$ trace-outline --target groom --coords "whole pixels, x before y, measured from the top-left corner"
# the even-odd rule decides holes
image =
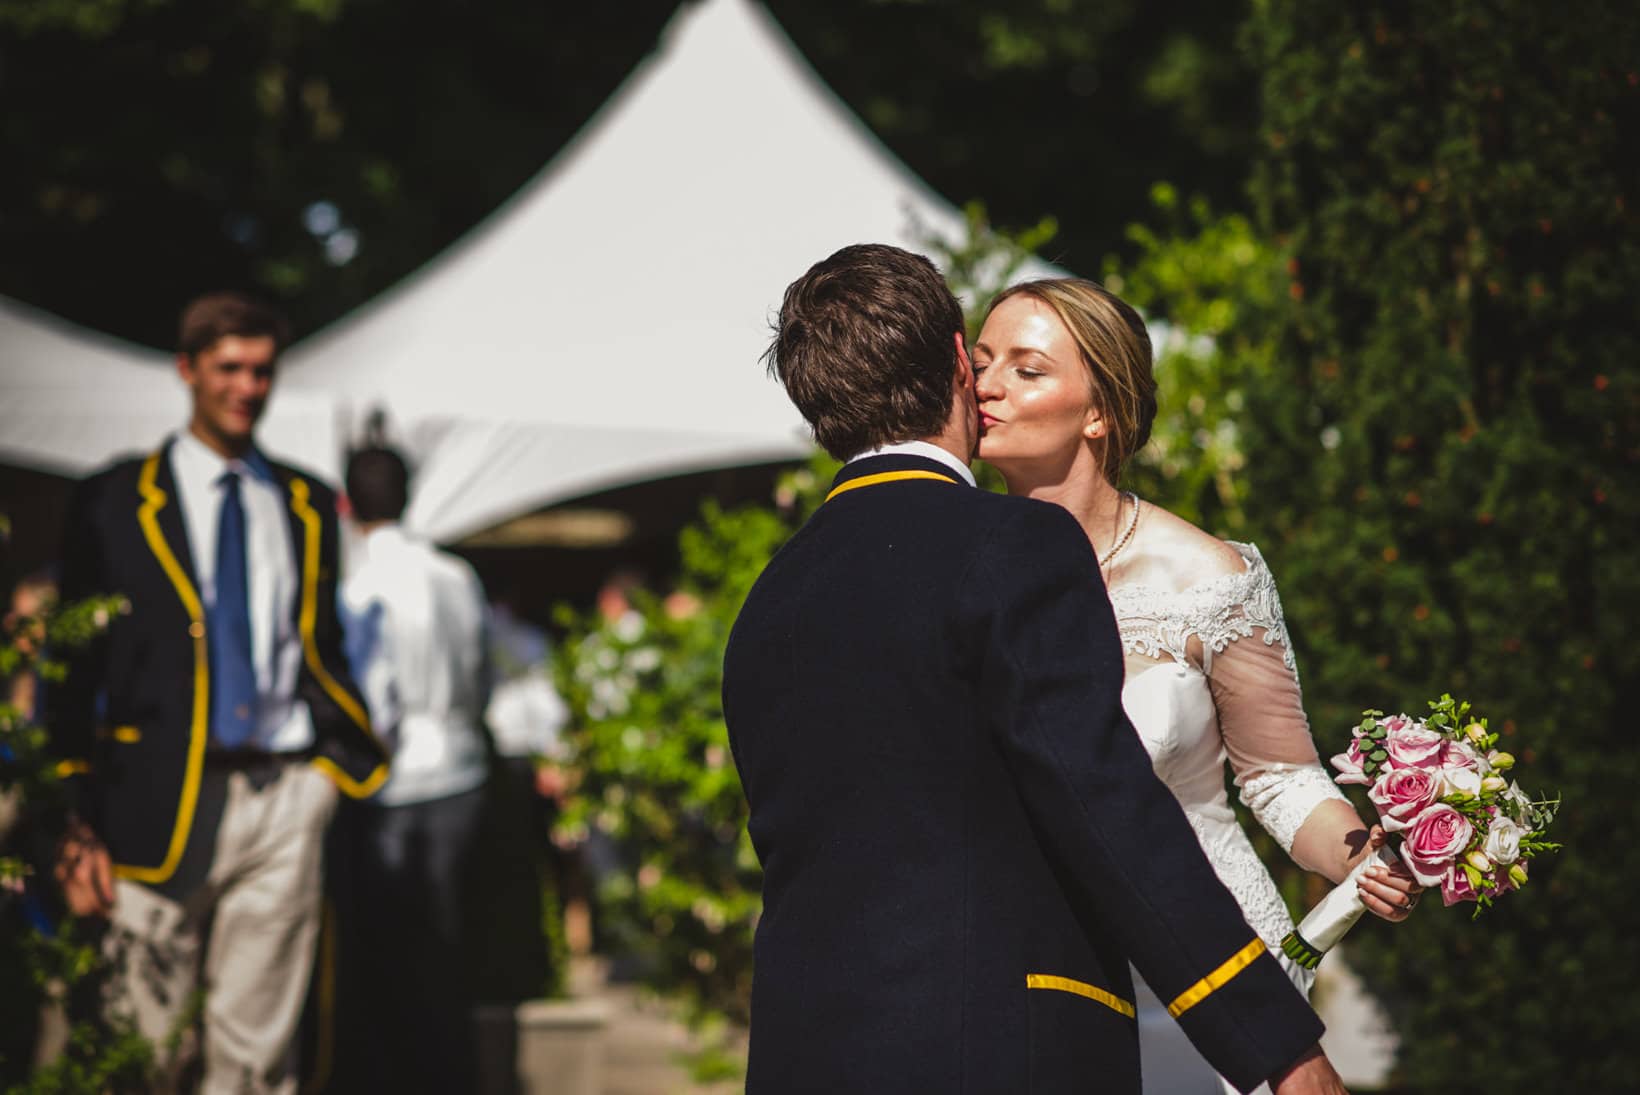
[[[1321,1022],[1242,918],[1122,712],[1120,642],[1091,548],[1075,520],[1057,506],[975,490],[967,464],[978,430],[961,310],[931,262],[893,247],[858,245],[838,251],[788,287],[768,360],[825,449],[846,462],[825,504],[773,559],[750,594],[726,648],[723,701],[735,758],[751,806],[750,833],[766,875],[756,942],[748,1087],[750,1093],[1138,1092],[1139,1056],[1130,960],[1212,1064],[1244,1091],[1268,1079],[1279,1094],[1344,1090],[1317,1044]]]

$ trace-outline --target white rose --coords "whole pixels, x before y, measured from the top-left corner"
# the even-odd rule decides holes
[[[1525,834],[1523,829],[1506,817],[1498,816],[1493,818],[1489,826],[1484,848],[1484,854],[1496,864],[1507,866],[1514,863],[1519,858],[1520,842]]]
[[[1478,796],[1481,790],[1482,776],[1476,769],[1453,767],[1443,767],[1440,771],[1441,779],[1445,785],[1447,794],[1460,793],[1472,796]]]

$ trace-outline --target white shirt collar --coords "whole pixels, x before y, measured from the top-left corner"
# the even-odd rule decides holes
[[[214,485],[225,472],[232,470],[246,477],[254,477],[270,483],[275,481],[271,468],[255,449],[250,450],[244,458],[226,459],[207,445],[187,428],[176,433],[173,448],[173,458],[185,464],[194,477]]]
[[[844,463],[851,463],[866,458],[885,455],[911,455],[934,460],[943,464],[955,472],[970,486],[977,486],[976,479],[966,463],[944,448],[925,441],[916,440],[886,444],[855,455]]]

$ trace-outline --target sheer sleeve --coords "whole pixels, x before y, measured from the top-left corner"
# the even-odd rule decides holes
[[[1201,635],[1203,659],[1218,716],[1220,729],[1241,799],[1258,821],[1290,855],[1296,834],[1318,805],[1330,799],[1349,802],[1321,765],[1303,708],[1300,686],[1272,576],[1255,549],[1249,549],[1247,581],[1234,591],[1235,599],[1217,614],[1215,633]]]

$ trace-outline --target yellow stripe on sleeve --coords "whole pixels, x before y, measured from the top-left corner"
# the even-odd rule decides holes
[[[1256,938],[1220,966],[1179,995],[1168,1007],[1169,1014],[1176,1018],[1229,982],[1267,949],[1261,939]]]

